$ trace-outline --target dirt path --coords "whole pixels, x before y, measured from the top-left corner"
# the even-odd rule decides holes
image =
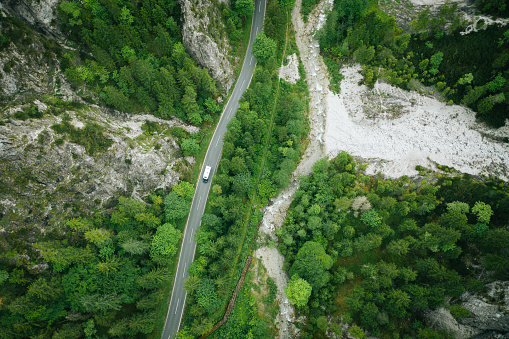
[[[323,0],[308,17],[308,21],[305,25],[300,14],[302,0],[296,0],[292,13],[292,22],[295,28],[296,41],[307,76],[306,80],[310,92],[309,115],[310,128],[309,143],[301,161],[292,175],[290,185],[282,191],[280,195],[273,199],[271,205],[265,208],[265,212],[259,232],[260,239],[268,238],[273,241],[278,241],[274,231],[281,227],[286,217],[286,213],[295,193],[299,187],[298,177],[302,175],[309,175],[315,162],[326,156],[323,140],[325,129],[325,102],[329,83],[326,68],[320,55],[318,43],[312,37],[317,27],[325,22],[324,9],[332,4],[332,0]],[[255,252],[255,257],[260,258],[267,271],[268,275],[274,280],[278,290],[277,297],[280,309],[277,319],[280,339],[290,339],[298,336],[298,331],[294,325],[295,317],[294,308],[288,300],[283,288],[288,285],[288,277],[283,268],[284,258],[276,248],[262,247]]]

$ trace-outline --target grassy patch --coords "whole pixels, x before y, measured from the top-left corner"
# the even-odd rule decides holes
[[[457,319],[461,319],[466,318],[470,316],[470,311],[467,309],[459,305],[447,305],[446,308],[450,311],[452,316]]]

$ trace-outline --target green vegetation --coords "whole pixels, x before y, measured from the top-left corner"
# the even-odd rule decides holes
[[[183,319],[183,331],[198,336],[210,330],[213,325],[222,318],[224,310],[243,267],[249,250],[253,243],[261,214],[252,204],[263,205],[281,189],[289,184],[289,177],[299,159],[306,134],[304,111],[306,106],[302,84],[294,85],[279,82],[276,66],[283,56],[286,23],[289,19],[276,1],[269,1],[266,18],[272,18],[267,24],[272,28],[265,31],[266,37],[275,41],[274,56],[256,68],[250,86],[243,96],[235,116],[230,122],[224,138],[223,152],[216,174],[212,180],[212,188],[202,223],[196,234],[197,250],[195,260],[190,267],[185,287],[188,292],[186,314]],[[260,331],[266,332],[266,327],[256,320],[250,321],[251,307],[245,307],[246,315],[236,307],[234,311],[240,319],[235,317],[224,326],[229,338],[245,338],[248,333],[261,333],[257,338],[264,338]],[[273,28],[282,24],[282,29]],[[274,106],[277,94],[277,107]]]
[[[508,17],[509,15],[509,8],[507,0],[478,0],[477,3],[479,9],[484,13],[490,14],[502,17]]]
[[[310,284],[306,280],[299,277],[298,274],[294,274],[290,280],[286,289],[285,287],[285,292],[288,298],[291,303],[298,307],[304,307],[307,303],[311,294],[312,288]]]
[[[0,314],[2,321],[1,338],[30,337],[75,338],[80,337],[121,337],[125,336],[146,337],[158,327],[162,327],[160,313],[166,314],[167,287],[172,279],[183,224],[162,223],[170,217],[161,211],[170,209],[166,198],[162,207],[162,197],[152,194],[150,204],[123,197],[118,198],[118,206],[111,215],[97,214],[89,218],[76,218],[67,221],[65,228],[53,230],[39,237],[38,242],[26,253],[28,260],[18,257],[13,260],[3,260],[0,264],[0,278],[2,307]],[[193,195],[189,192],[192,185],[183,182],[173,187],[173,192],[184,193],[186,201]],[[50,265],[44,269],[44,262]]]
[[[309,320],[304,329],[303,338],[322,336],[325,326],[322,316],[333,314],[353,321],[377,336],[395,333],[423,338],[422,330],[409,325],[416,321],[422,321],[419,310],[443,306],[448,297],[457,298],[467,289],[477,290],[477,273],[472,264],[482,263],[486,268],[496,271],[495,279],[509,276],[509,251],[506,245],[509,240],[509,233],[505,228],[509,210],[509,192],[506,187],[489,182],[483,183],[467,177],[439,177],[435,183],[413,183],[406,177],[393,181],[373,178],[359,173],[357,163],[347,153],[341,153],[329,162],[325,158],[313,165],[313,176],[302,178],[300,188],[296,193],[283,228],[277,232],[280,240],[278,248],[285,257],[285,266],[291,277],[288,289],[290,299]],[[304,279],[313,289],[307,302],[302,287],[294,294],[294,285]],[[455,304],[448,307],[456,318],[467,317],[469,312]],[[363,333],[355,330],[361,338]]]
[[[253,298],[252,290],[260,288],[258,283],[253,280],[254,273],[251,268],[246,277],[244,284],[240,291],[236,302],[236,306],[232,312],[227,323],[209,337],[214,339],[231,338],[274,338],[276,334],[271,319],[266,319],[260,315],[264,310],[267,311],[275,301],[275,291],[273,297],[270,299],[270,292],[266,297],[268,302],[261,305]],[[259,291],[263,293],[266,291]]]
[[[267,37],[263,31],[256,36],[253,45],[252,54],[256,57],[257,61],[261,63],[262,65],[266,64],[269,60],[275,56],[276,44],[272,39]]]
[[[123,111],[132,112],[148,111],[159,117],[168,119],[174,116],[192,124],[199,125],[204,121],[211,121],[220,110],[215,100],[218,94],[215,82],[211,79],[207,71],[197,66],[195,61],[190,58],[183,47],[178,23],[180,19],[180,8],[175,0],[146,0],[142,1],[98,0],[83,3],[64,1],[59,6],[59,12],[63,20],[63,29],[70,33],[70,38],[83,45],[93,56],[68,52],[64,56],[64,66],[67,77],[76,88],[86,91],[96,92],[106,104]],[[228,20],[235,21],[236,12],[226,10]],[[238,25],[234,24],[235,32]]]
[[[466,318],[470,316],[470,311],[459,305],[448,305],[447,307],[453,316],[454,318],[459,319]]]
[[[336,73],[344,61],[352,59],[362,64],[362,71],[365,85],[372,86],[379,79],[408,90],[421,90],[422,86],[434,86],[441,95],[450,103],[465,104],[477,112],[476,117],[494,127],[503,126],[508,117],[509,105],[507,100],[509,93],[509,63],[509,31],[503,27],[493,25],[484,30],[466,35],[461,35],[459,31],[465,23],[461,23],[456,4],[447,4],[441,7],[438,16],[431,16],[429,9],[421,12],[416,20],[412,22],[410,34],[404,32],[401,28],[396,26],[395,19],[379,9],[377,3],[364,0],[343,0],[335,3],[324,27],[317,35],[329,70],[332,74],[332,90],[339,91],[338,83],[342,78]]]
[[[71,118],[65,115],[61,123],[53,125],[52,128],[57,134],[64,134],[68,137],[70,142],[76,143],[84,147],[88,154],[92,155],[96,152],[100,152],[104,151],[112,145],[113,141],[105,136],[103,132],[103,128],[95,123],[87,123],[84,128],[75,128],[70,122]],[[62,140],[61,138],[56,140]]]
[[[302,0],[301,8],[301,12],[303,16],[304,22],[308,22],[307,21],[308,16],[311,12],[316,6],[320,1],[318,0]]]

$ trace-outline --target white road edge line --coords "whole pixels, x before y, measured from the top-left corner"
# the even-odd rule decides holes
[[[262,1],[260,1],[259,4],[259,12],[258,10],[259,14],[261,11],[261,7]]]

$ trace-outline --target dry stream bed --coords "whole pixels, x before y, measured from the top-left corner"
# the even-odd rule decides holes
[[[308,22],[304,23],[300,14],[302,0],[296,0],[292,13],[292,22],[295,29],[296,41],[306,73],[306,80],[310,93],[309,109],[310,141],[300,163],[292,175],[289,186],[266,207],[259,235],[259,243],[264,243],[268,238],[272,244],[277,241],[276,230],[281,227],[285,219],[287,210],[299,185],[298,176],[311,174],[313,163],[326,156],[331,158],[344,151],[368,163],[367,174],[383,173],[386,177],[395,178],[405,175],[418,175],[415,166],[434,167],[436,163],[453,167],[460,171],[475,175],[494,175],[504,180],[509,180],[509,145],[495,140],[509,136],[509,126],[494,130],[476,122],[474,112],[462,106],[445,104],[433,97],[405,91],[387,84],[378,82],[372,90],[360,84],[359,64],[342,68],[341,94],[336,95],[329,91],[328,71],[320,54],[318,42],[314,38],[314,34],[325,22],[327,9],[332,5],[332,0],[322,0],[308,17]],[[284,258],[275,247],[264,246],[256,250],[255,256],[260,259],[278,288],[277,296],[280,308],[277,318],[279,338],[294,338],[298,332],[295,326],[295,312],[284,291],[289,278],[283,268]]]

